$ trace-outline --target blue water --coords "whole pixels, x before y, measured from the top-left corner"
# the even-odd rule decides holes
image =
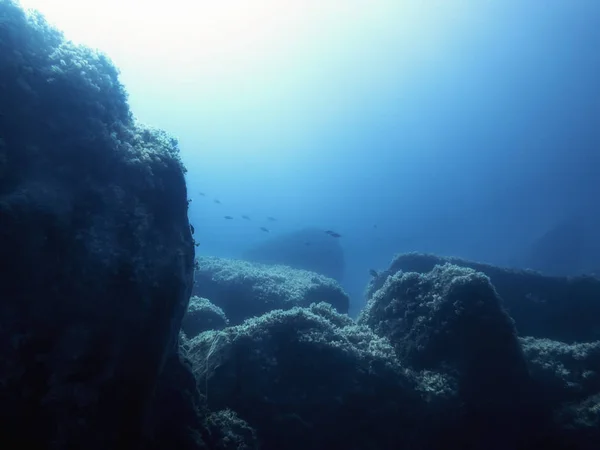
[[[190,220],[195,225],[199,254],[233,257],[268,237],[310,226],[339,231],[347,262],[345,287],[358,306],[370,268],[384,268],[396,252],[416,250],[463,257],[503,265],[518,265],[525,248],[562,220],[577,214],[600,216],[597,204],[600,191],[600,2],[594,0],[506,1],[498,2],[433,2],[427,7],[421,2],[374,2],[372,10],[363,2],[334,2],[341,11],[313,12],[317,20],[301,22],[297,33],[264,51],[255,65],[246,66],[239,54],[230,67],[218,65],[219,55],[194,62],[194,55],[211,42],[185,43],[183,53],[174,48],[146,48],[143,56],[125,38],[103,48],[121,69],[135,116],[168,131],[179,137],[183,159],[189,171]],[[407,23],[402,4],[419,9]],[[171,31],[161,28],[167,47]],[[251,222],[239,219],[243,213],[253,218]],[[277,217],[277,222],[266,222],[267,215]],[[268,226],[272,233],[260,231],[259,226]]]

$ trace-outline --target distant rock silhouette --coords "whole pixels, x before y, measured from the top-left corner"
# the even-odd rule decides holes
[[[526,253],[522,262],[523,266],[539,271],[547,275],[565,276],[592,273],[600,267],[600,218],[594,218],[590,216],[575,216],[562,221],[548,231],[533,243]]]
[[[243,253],[241,259],[268,264],[280,264],[299,269],[309,270],[329,277],[341,282],[344,275],[345,264],[343,250],[339,241],[326,234],[322,230],[315,228],[307,228],[294,232],[276,237]]]

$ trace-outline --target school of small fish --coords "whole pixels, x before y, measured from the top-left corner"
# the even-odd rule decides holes
[[[343,236],[339,233],[331,229],[323,230],[325,234],[326,234],[336,239]],[[369,269],[368,274],[374,279],[378,278],[380,275],[377,271],[373,269]],[[270,229],[264,226],[259,226],[259,230],[266,233],[270,233],[272,231]],[[269,222],[276,222],[279,220],[272,216],[267,216],[266,219]],[[247,215],[240,215],[241,219],[248,221],[253,220]],[[222,217],[226,220],[234,220],[234,216],[229,215],[225,215]],[[222,202],[218,198],[214,198],[213,201],[216,204],[222,205]],[[308,241],[304,241],[304,245],[308,247],[312,245],[312,243]],[[190,224],[191,231],[192,235],[196,232],[192,224]],[[206,193],[202,192],[198,192],[199,196],[206,197]],[[194,241],[195,246],[198,247],[201,243]],[[373,224],[373,228],[377,229],[377,224]],[[188,205],[193,200],[188,200]]]
[[[341,234],[333,230],[328,229],[323,232],[333,238],[339,238],[343,236]],[[258,226],[259,230],[266,233],[270,233],[272,231],[270,229],[264,226]],[[265,218],[266,220],[273,223],[278,221],[277,217],[269,216]],[[225,215],[222,217],[226,220],[234,220],[234,216],[229,215]],[[240,217],[244,220],[249,221],[253,220],[247,215],[241,215]],[[214,198],[213,201],[216,204],[222,205],[222,202],[218,198]],[[200,197],[205,197],[207,196],[205,192],[198,192]],[[193,225],[190,225],[192,233],[193,235],[195,231]],[[312,244],[309,242],[304,242],[304,246],[309,246]],[[197,242],[194,242],[196,246],[201,245]],[[189,199],[188,203],[192,201]]]

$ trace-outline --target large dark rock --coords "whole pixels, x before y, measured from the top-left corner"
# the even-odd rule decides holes
[[[527,337],[520,339],[528,362],[532,376],[544,394],[543,398],[552,412],[556,428],[560,430],[569,448],[594,450],[600,441],[600,341],[589,343],[567,344],[556,341]]]
[[[173,353],[166,361],[157,384],[153,397],[153,406],[147,424],[146,442],[142,449],[147,450],[163,450],[167,449],[188,450],[204,450],[216,447],[208,447],[208,443],[211,439],[208,433],[204,422],[210,414],[206,409],[204,401],[197,388],[197,383],[190,364],[181,354]],[[181,353],[185,354],[185,337],[182,336]]]
[[[349,297],[334,280],[315,273],[283,266],[252,263],[246,261],[212,257],[199,257],[197,263],[194,290],[194,295],[206,298],[215,305],[222,309],[232,325],[239,324],[248,318],[259,316],[275,309],[289,309],[295,306],[308,306],[312,303],[325,302],[329,303],[342,313],[347,313],[349,308]]]
[[[503,448],[516,448],[536,442],[536,434],[543,419],[538,396],[532,395],[533,385],[512,321],[505,311],[488,277],[469,268],[446,264],[427,273],[399,272],[388,277],[382,287],[373,294],[358,319],[359,324],[368,325],[378,335],[389,339],[401,361],[418,370],[431,370],[456,376],[466,422],[472,430],[477,448],[489,448],[493,445],[499,445]]]
[[[370,282],[367,292],[368,299],[384,285],[388,277],[400,271],[426,273],[432,270],[434,266],[449,263],[468,268],[487,274],[502,300],[503,305],[515,322],[519,335],[546,338],[566,342],[596,341],[600,339],[600,280],[592,277],[549,277],[533,271],[513,270],[457,258],[441,257],[429,254],[407,253],[396,256],[387,270],[382,272]]]
[[[600,341],[589,343],[568,344],[552,340],[527,337],[520,339],[525,354],[527,358],[531,373],[539,383],[543,384],[547,393],[547,399],[554,405],[578,402],[592,395],[600,394]],[[600,414],[597,419],[600,421]]]
[[[343,280],[345,265],[343,250],[338,240],[327,234],[322,230],[313,228],[308,228],[282,235],[271,239],[243,253],[241,258],[250,261],[268,264],[275,264],[284,265],[299,269],[315,272],[334,279],[339,282]]]
[[[192,286],[194,246],[187,218],[186,188],[176,142],[161,132],[136,124],[132,118],[115,68],[103,55],[69,43],[38,16],[27,17],[11,0],[1,0],[0,11],[0,265],[0,448],[86,449],[135,448],[139,446],[153,392],[165,361],[175,353],[181,320],[186,309]]]
[[[400,364],[386,339],[379,338],[365,327],[359,327],[347,316],[337,314],[329,305],[322,303],[308,308],[296,308],[286,311],[278,310],[247,321],[238,326],[202,333],[189,343],[189,353],[200,388],[212,409],[232,409],[255,429],[263,450],[345,449],[349,450],[419,448],[416,443],[427,436],[425,413],[427,404],[416,388],[419,384]]]

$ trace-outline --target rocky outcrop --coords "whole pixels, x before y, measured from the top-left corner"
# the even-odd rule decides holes
[[[543,396],[547,409],[552,411],[555,427],[561,431],[571,448],[582,449],[592,449],[600,439],[600,342],[569,344],[551,340],[527,337],[520,340],[527,359],[531,374]]]
[[[260,263],[282,265],[314,272],[336,280],[342,282],[345,269],[345,262],[343,250],[338,240],[327,234],[323,230],[312,228],[308,228],[276,237],[246,251],[241,255],[241,259]]]
[[[195,276],[194,295],[206,298],[222,309],[232,325],[239,324],[248,318],[259,316],[275,309],[289,309],[295,306],[308,306],[312,303],[325,302],[329,303],[341,313],[347,313],[349,306],[349,298],[336,281],[315,273],[283,266],[266,265],[231,259],[211,257],[200,257],[197,261],[197,267]]]
[[[482,437],[475,448],[490,448],[489,436],[497,436],[496,446],[502,440],[505,449],[531,443],[529,434],[536,428],[533,424],[542,418],[538,397],[532,394],[533,386],[512,320],[506,313],[488,277],[469,268],[447,264],[434,267],[432,271],[421,274],[414,272],[398,272],[388,277],[382,287],[374,293],[358,319],[359,324],[368,325],[378,335],[389,339],[401,361],[418,370],[430,370],[456,376],[460,399],[465,404],[462,412],[474,434]]]
[[[419,439],[426,422],[425,415],[426,402],[415,387],[419,385],[415,378],[404,371],[387,340],[379,338],[365,327],[359,327],[347,316],[337,314],[329,305],[323,303],[307,308],[295,308],[285,311],[278,310],[247,321],[238,326],[200,334],[189,343],[189,354],[200,389],[206,397],[210,408],[215,410],[232,409],[255,430],[264,450],[289,449],[363,449],[367,448],[392,449],[408,447]]]
[[[97,449],[139,447],[156,384],[164,364],[175,353],[181,320],[186,309],[192,286],[194,246],[187,218],[186,187],[176,141],[160,131],[144,127],[133,120],[114,66],[105,56],[67,42],[39,16],[27,16],[13,1],[1,0],[0,5],[0,238],[2,244],[0,287],[0,446],[52,449],[78,448]]]
[[[275,310],[248,319],[237,325],[204,332],[184,342],[184,352],[190,360],[197,385],[209,411],[234,411],[243,424],[235,439],[236,445],[251,448],[256,439],[263,449],[298,449],[361,448],[396,449],[400,447],[428,450],[447,448],[495,449],[516,448],[593,449],[598,440],[599,342],[569,344],[542,338],[519,337],[513,322],[489,277],[480,271],[447,263],[419,272],[396,271],[385,276],[383,284],[374,292],[357,323],[325,303]],[[221,283],[236,286],[246,278],[243,266],[233,265],[223,269]],[[237,418],[226,426],[237,427]]]
[[[578,342],[600,340],[600,279],[587,276],[569,278],[565,277],[549,277],[533,271],[514,270],[457,258],[441,257],[429,254],[407,253],[396,256],[388,269],[379,273],[370,283],[367,289],[368,299],[384,285],[388,277],[400,272],[409,272],[426,273],[432,270],[434,266],[449,263],[459,266],[471,268],[487,275],[501,298],[504,306],[515,323],[519,335],[546,338],[566,342]]]

